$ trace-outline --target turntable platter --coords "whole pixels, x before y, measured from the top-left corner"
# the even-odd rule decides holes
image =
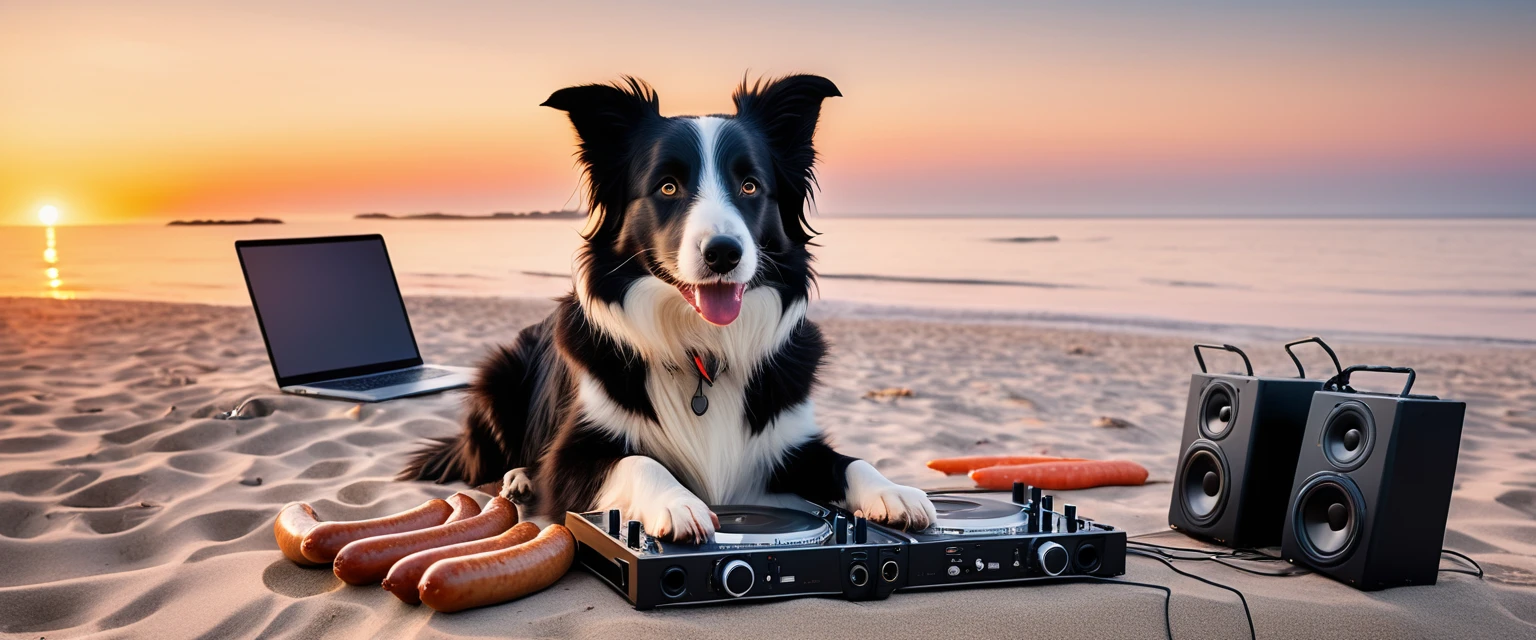
[[[953,534],[993,534],[1023,530],[1027,525],[1024,509],[1014,504],[988,498],[951,495],[932,497],[938,518],[929,531]]]
[[[823,518],[807,512],[784,508],[746,505],[720,505],[712,508],[721,523],[714,537],[714,542],[719,545],[738,546],[798,545],[820,543],[832,534],[831,528]]]

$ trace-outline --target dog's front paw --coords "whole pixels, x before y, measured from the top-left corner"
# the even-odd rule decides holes
[[[845,475],[848,481],[847,500],[850,509],[862,512],[865,517],[880,524],[916,531],[928,528],[937,518],[936,510],[924,491],[915,488],[892,483],[866,462],[859,460],[850,464]]]
[[[718,526],[718,517],[699,499],[690,493],[683,491],[661,496],[644,504],[636,504],[640,511],[639,518],[647,533],[656,537],[677,542],[701,543],[710,540]]]
[[[503,478],[500,496],[516,504],[524,505],[531,504],[534,496],[534,485],[526,472],[526,468],[516,468],[506,473]]]
[[[872,521],[894,527],[917,531],[927,528],[936,520],[936,511],[931,501],[924,491],[911,487],[893,484],[865,493],[859,503],[852,505]]]

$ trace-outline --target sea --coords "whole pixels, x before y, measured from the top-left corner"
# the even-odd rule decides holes
[[[1314,334],[1536,346],[1536,219],[1050,219],[1028,218],[854,218],[816,217],[817,299],[824,308],[963,321],[1020,321],[1195,333],[1250,329],[1267,335]],[[250,304],[233,247],[238,239],[382,233],[405,295],[555,297],[569,290],[572,255],[581,242],[579,220],[373,220],[293,219],[282,225],[208,226],[110,225],[106,226],[0,227],[0,296],[150,300],[235,305]]]

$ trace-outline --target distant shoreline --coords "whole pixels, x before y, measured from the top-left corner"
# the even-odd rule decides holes
[[[243,220],[202,219],[186,220],[175,220],[170,222],[165,226],[220,226],[253,225],[283,224],[283,220],[272,218],[262,218],[258,217],[253,219]]]
[[[371,220],[569,220],[584,219],[587,214],[572,210],[543,212],[538,211],[528,212],[500,212],[483,215],[440,213],[436,212],[411,214],[366,213],[354,215],[354,219]]]

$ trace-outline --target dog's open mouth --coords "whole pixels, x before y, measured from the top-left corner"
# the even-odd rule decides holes
[[[707,322],[720,326],[728,325],[739,316],[746,283],[717,282],[704,284],[679,284],[678,289],[683,296]]]

